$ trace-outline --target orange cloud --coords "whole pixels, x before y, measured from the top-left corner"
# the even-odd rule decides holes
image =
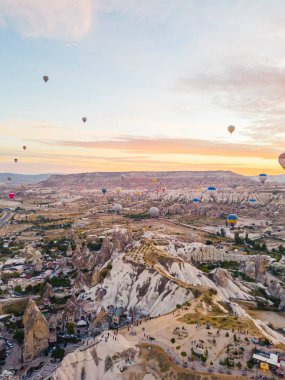
[[[149,154],[153,155],[168,154],[175,154],[180,155],[185,154],[189,155],[210,156],[235,157],[252,157],[266,159],[275,159],[282,152],[278,148],[259,145],[249,144],[228,143],[195,139],[169,138],[123,137],[119,137],[111,140],[85,141],[40,141],[44,144],[69,147],[76,147],[90,149],[105,149],[138,154]]]

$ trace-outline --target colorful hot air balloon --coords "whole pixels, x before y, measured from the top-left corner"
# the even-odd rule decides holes
[[[259,174],[259,178],[261,183],[263,184],[267,181],[268,177],[268,175],[264,173],[260,173],[262,174]]]
[[[45,76],[44,74],[43,79],[45,83],[49,80],[49,77],[46,75]]]
[[[230,226],[234,227],[237,223],[238,219],[238,216],[235,214],[229,214],[227,217],[227,222]]]
[[[23,148],[23,150],[26,150],[27,148],[28,147],[24,145]]]
[[[18,161],[17,157],[16,159],[15,157],[14,162],[17,163]]]
[[[278,159],[279,163],[284,170],[285,168],[285,152],[280,154]]]
[[[15,195],[14,193],[9,193],[9,197],[11,200],[14,199]]]
[[[232,134],[235,130],[235,126],[231,125],[229,126],[228,127],[228,131]]]
[[[107,193],[107,189],[106,188],[102,188],[101,190],[104,195]]]
[[[154,218],[159,216],[159,211],[157,207],[151,207],[148,212],[150,216],[150,217]]]
[[[198,198],[193,198],[192,201],[194,203],[199,203],[200,201],[200,199]]]
[[[85,124],[87,120],[87,118],[86,117],[82,117],[82,120]]]

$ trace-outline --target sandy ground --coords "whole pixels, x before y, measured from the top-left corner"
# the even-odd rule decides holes
[[[280,313],[268,311],[248,311],[250,315],[257,319],[259,319],[269,323],[273,325],[275,329],[276,328],[285,328],[285,317],[284,313]]]
[[[217,370],[224,367],[218,365],[219,360],[229,355],[226,353],[227,345],[233,342],[233,337],[235,333],[239,341],[237,347],[244,346],[244,355],[237,357],[236,361],[240,361],[244,369],[246,362],[249,358],[253,345],[250,341],[252,337],[246,334],[224,330],[211,329],[209,330],[204,326],[196,327],[196,325],[191,325],[178,321],[183,315],[189,313],[190,309],[186,311],[180,310],[149,321],[144,322],[140,325],[134,328],[136,335],[132,335],[132,330],[123,329],[121,332],[127,339],[138,344],[146,336],[151,336],[156,340],[164,343],[173,349],[180,359],[185,361],[192,356],[191,352],[191,348],[195,349],[196,345],[202,342],[203,349],[208,351],[208,362],[212,361],[217,363],[212,368]],[[174,328],[180,328],[180,336],[178,332],[174,333]],[[187,353],[186,359],[181,356],[182,351]],[[175,343],[171,343],[171,338],[175,338]],[[185,329],[181,329],[182,325]]]

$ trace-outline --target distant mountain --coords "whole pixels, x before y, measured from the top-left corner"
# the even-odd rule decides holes
[[[10,182],[13,184],[33,184],[41,182],[47,180],[50,176],[52,174],[43,174],[29,175],[10,173],[0,173],[0,183],[6,183]],[[8,178],[12,178],[9,181]]]
[[[50,187],[73,188],[95,188],[120,186],[126,188],[130,188],[145,187],[150,185],[155,188],[165,186],[171,188],[178,188],[198,186],[225,186],[234,187],[253,183],[252,179],[245,176],[234,173],[230,171],[172,171],[170,172],[103,172],[83,173],[63,175],[52,175],[40,184],[41,186]]]

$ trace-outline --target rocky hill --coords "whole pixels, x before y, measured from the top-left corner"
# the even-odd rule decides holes
[[[46,180],[39,184],[44,187],[76,188],[93,187],[98,188],[105,187],[110,188],[116,186],[123,186],[127,188],[166,186],[172,188],[176,188],[200,186],[215,186],[224,185],[235,186],[254,183],[250,178],[228,171],[179,171],[175,172],[129,172],[125,173],[115,172],[105,172],[83,173],[64,175],[52,175]],[[156,178],[157,182],[152,183],[152,178]]]
[[[12,173],[0,173],[0,183],[6,183],[6,184],[10,182],[13,184],[35,184],[48,179],[50,175],[51,174],[44,174],[28,175]]]
[[[47,322],[45,318],[39,309],[34,300],[30,299],[25,311],[23,318],[24,330],[25,335],[24,339],[24,343],[23,358],[24,362],[28,362],[32,360],[43,350],[48,347],[49,331]]]

